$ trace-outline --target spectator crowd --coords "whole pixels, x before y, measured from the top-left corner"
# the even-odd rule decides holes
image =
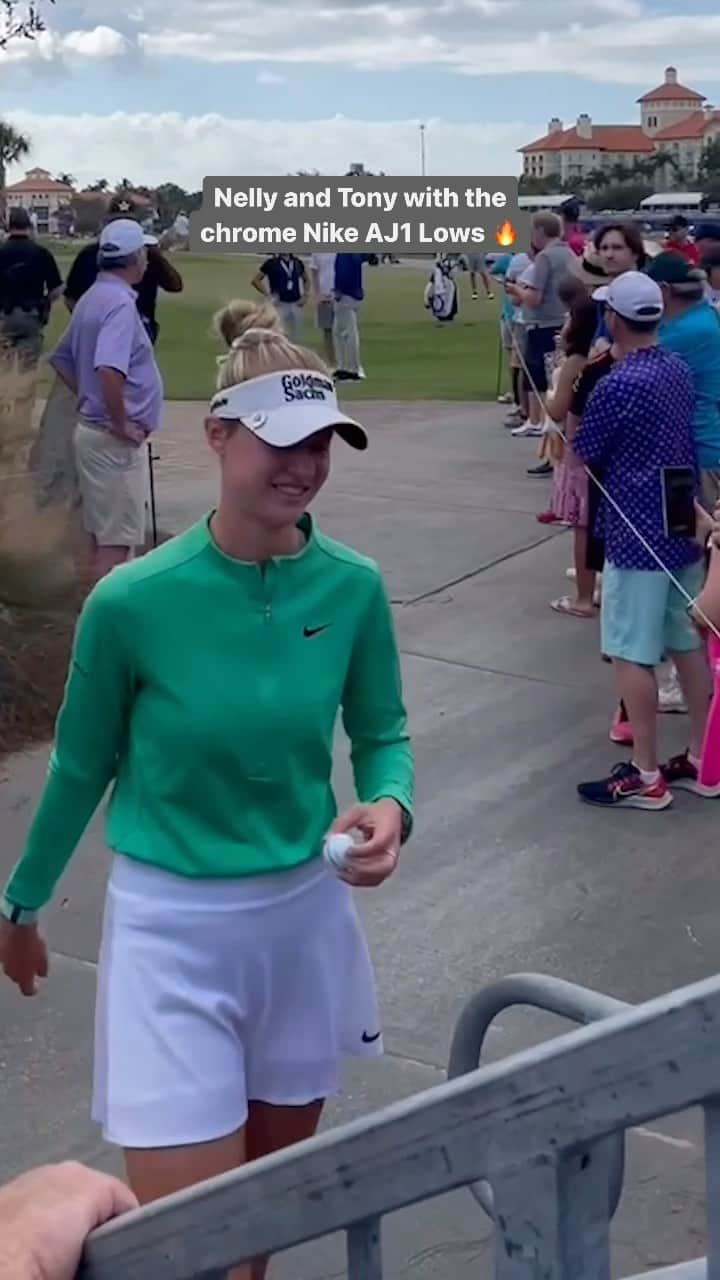
[[[635,223],[610,222],[585,240],[577,234],[578,208],[570,201],[560,217],[548,212],[535,215],[527,250],[498,259],[492,270],[505,281],[501,337],[510,354],[513,406],[504,424],[513,436],[537,438],[539,456],[527,474],[551,480],[548,504],[537,520],[573,530],[573,563],[567,570],[576,592],[553,599],[550,607],[566,617],[589,621],[600,615],[600,653],[614,668],[617,699],[610,730],[611,742],[631,749],[631,758],[613,765],[606,777],[578,785],[579,798],[590,804],[658,810],[671,806],[675,789],[707,798],[720,797],[720,778],[709,779],[702,762],[711,747],[709,719],[713,690],[705,627],[694,603],[703,590],[709,558],[706,543],[720,494],[720,222],[700,223],[691,238],[685,218],[674,218],[663,245],[644,240]],[[688,716],[687,749],[665,761],[658,755],[657,710]]]

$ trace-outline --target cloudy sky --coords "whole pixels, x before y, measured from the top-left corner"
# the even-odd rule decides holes
[[[0,58],[0,115],[18,125],[33,139],[32,163],[72,173],[83,183],[105,176],[112,184],[123,176],[150,184],[171,178],[195,190],[206,174],[281,174],[302,168],[341,174],[353,160],[396,174],[419,172],[419,122],[427,122],[427,165],[429,174],[518,173],[517,147],[543,133],[551,114],[571,123],[582,110],[601,123],[637,121],[636,97],[662,80],[666,64],[676,64],[681,79],[720,105],[720,17],[717,0],[689,0],[681,15],[672,0],[584,0],[576,9],[565,0],[173,0],[130,0],[125,17],[117,0],[43,0],[50,29],[34,43],[14,43]]]

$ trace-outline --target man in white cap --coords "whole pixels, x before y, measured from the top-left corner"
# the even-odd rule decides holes
[[[148,475],[147,451],[142,447],[160,423],[164,389],[149,336],[138,311],[134,289],[143,277],[147,262],[144,231],[135,220],[116,219],[105,227],[99,239],[97,280],[76,304],[69,326],[49,362],[78,399],[78,420],[75,432],[75,456],[84,527],[92,542],[91,581],[96,581],[128,558],[145,542]]]
[[[664,309],[661,287],[642,272],[628,271],[592,295],[604,305],[608,330],[620,360],[593,391],[573,447],[585,463],[602,468],[605,491],[598,520],[605,545],[602,603],[602,652],[614,662],[618,696],[626,706],[634,737],[634,759],[616,766],[607,778],[579,785],[580,799],[591,804],[657,810],[666,808],[673,802],[672,787],[710,795],[699,783],[699,761],[711,693],[709,672],[698,633],[688,615],[686,595],[694,599],[703,582],[702,548],[694,536],[694,503],[699,484],[693,426],[694,395],[691,371],[681,358],[658,344],[658,332]],[[666,653],[674,660],[689,710],[689,749],[660,768],[657,751],[657,668]]]

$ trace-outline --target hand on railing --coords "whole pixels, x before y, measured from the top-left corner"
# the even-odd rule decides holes
[[[88,1235],[98,1227],[128,1211],[137,1208],[137,1201],[127,1186],[116,1179],[72,1162],[32,1170],[0,1189],[0,1275],[28,1280],[74,1280]]]

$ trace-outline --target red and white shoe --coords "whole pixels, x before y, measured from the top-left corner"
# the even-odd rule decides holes
[[[644,782],[640,773],[636,766],[629,762],[617,764],[608,777],[596,781],[580,784],[577,789],[580,799],[586,803],[603,807],[622,807],[653,811],[664,810],[673,804],[673,796],[661,771],[655,781],[649,784]]]
[[[610,741],[618,745],[629,747],[634,746],[634,736],[632,726],[625,716],[622,706],[618,705],[612,724],[609,735]]]
[[[690,761],[688,751],[682,754],[671,758],[666,764],[661,766],[661,772],[667,784],[674,789],[684,790],[703,798],[720,798],[720,784],[710,786],[699,781],[699,772],[697,767]]]

